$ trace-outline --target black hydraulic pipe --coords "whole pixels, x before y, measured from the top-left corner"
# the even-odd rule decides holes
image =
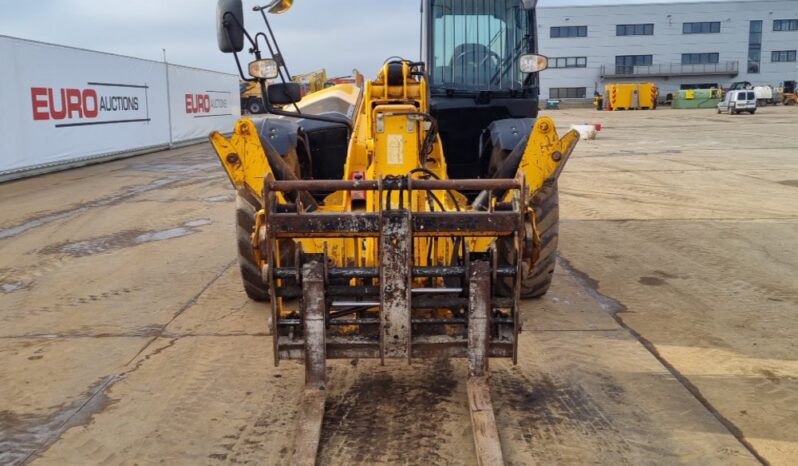
[[[274,174],[275,178],[279,180],[294,181],[299,180],[277,151],[269,142],[261,140],[266,156],[267,160]],[[287,193],[286,195],[290,200],[295,201],[297,193],[307,212],[317,211],[318,205],[314,197],[307,191],[302,190],[294,193]]]
[[[515,177],[527,145],[528,140],[522,140],[516,146],[496,171],[492,178],[496,179],[511,178]],[[485,189],[476,197],[472,204],[473,210],[487,210],[488,206],[488,200],[490,196],[489,189]],[[495,198],[500,199],[504,197],[506,189],[494,189],[492,194]]]

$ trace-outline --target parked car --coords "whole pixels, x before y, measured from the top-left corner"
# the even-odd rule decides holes
[[[757,109],[757,101],[755,93],[753,90],[731,90],[726,93],[723,100],[717,106],[719,114],[725,111],[729,112],[731,114],[738,114],[742,112],[755,113]]]

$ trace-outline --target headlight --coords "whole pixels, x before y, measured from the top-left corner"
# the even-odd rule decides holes
[[[272,59],[262,59],[251,62],[248,66],[249,74],[254,77],[264,79],[275,79],[278,75],[278,67],[276,61]]]
[[[546,56],[534,54],[521,55],[519,63],[520,65],[520,70],[525,73],[530,73],[539,72],[544,70],[548,68],[548,59]]]

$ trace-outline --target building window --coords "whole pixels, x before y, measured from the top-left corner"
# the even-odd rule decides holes
[[[550,34],[550,38],[557,38],[580,37],[587,37],[587,26],[561,26],[557,27],[551,27]]]
[[[772,51],[772,57],[771,62],[796,62],[796,50],[790,51]]]
[[[699,64],[715,64],[719,63],[719,53],[689,53],[685,54],[682,54],[682,64],[688,65]]]
[[[654,28],[654,24],[624,24],[622,25],[616,25],[616,36],[644,35],[653,35]]]
[[[553,99],[580,98],[586,98],[586,87],[569,87],[567,88],[550,88],[550,98]]]
[[[615,56],[616,74],[634,74],[634,66],[651,66],[653,63],[653,55],[627,55],[623,56]]]
[[[693,34],[716,33],[720,33],[720,22],[690,22],[688,23],[683,23],[683,34]]]
[[[557,57],[549,59],[549,64],[551,68],[586,68],[587,58],[585,57]]]
[[[762,38],[762,32],[763,22],[760,20],[750,21],[748,54],[748,62],[747,71],[751,74],[756,74],[760,73]]]
[[[794,31],[798,30],[798,19],[783,19],[779,20],[773,20],[773,31]]]

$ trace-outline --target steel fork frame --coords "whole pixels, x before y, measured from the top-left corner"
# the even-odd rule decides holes
[[[493,285],[500,275],[495,246],[486,254],[472,254],[463,248],[463,266],[414,268],[412,262],[413,230],[415,223],[425,215],[400,208],[385,210],[377,214],[374,232],[379,238],[380,266],[372,269],[338,268],[337,273],[365,278],[379,278],[379,321],[379,356],[383,362],[385,358],[406,358],[409,362],[416,349],[424,344],[413,339],[412,327],[425,319],[413,319],[414,300],[412,286],[416,272],[429,271],[432,276],[462,276],[467,307],[465,347],[461,353],[441,339],[427,342],[431,354],[468,357],[467,395],[476,456],[479,466],[498,466],[504,463],[489,387],[488,362],[490,357],[514,357],[519,329],[518,302],[512,303],[512,346],[508,347],[492,341],[492,327],[507,324],[502,317],[493,322]],[[288,350],[288,354],[305,359],[305,380],[291,461],[293,465],[311,466],[316,464],[326,399],[326,359],[337,350],[345,357],[372,357],[377,356],[354,346],[327,340],[327,295],[336,285],[328,287],[327,281],[330,277],[325,249],[325,254],[297,254],[297,272],[292,274],[288,268],[280,269],[279,279],[298,278],[301,283],[301,319],[296,323],[302,326],[303,336],[301,346]],[[504,269],[502,276],[514,276],[514,296],[519,297],[522,255],[519,236],[523,225],[523,211],[516,202],[511,212],[463,213],[456,223],[438,225],[451,226],[457,237],[481,232],[474,225],[471,216],[492,216],[488,223],[501,224],[505,234],[512,234],[518,251],[514,274]],[[269,282],[272,299],[275,363],[281,358],[280,319],[275,288],[278,276],[275,258],[274,245],[279,235],[281,223],[267,219],[265,233],[258,239],[265,240],[264,254],[269,263],[264,269],[264,278]],[[270,189],[305,188],[308,182],[276,182],[267,180],[265,191],[267,215],[277,213],[269,208],[276,199],[268,194]],[[334,187],[340,189],[360,187],[337,181]],[[448,214],[437,213],[426,216],[437,221]],[[372,324],[362,319],[353,319],[354,325]],[[308,214],[306,218],[324,219],[322,214]],[[496,235],[496,230],[482,229],[485,234]],[[298,231],[283,231],[287,237]],[[369,286],[351,287],[368,291]],[[364,233],[355,225],[353,233]],[[440,181],[428,187],[438,189]],[[302,215],[301,208],[297,205],[297,216]],[[501,180],[510,185],[514,180]],[[366,218],[360,213],[359,220]]]
[[[291,463],[297,466],[313,466],[317,464],[327,391],[326,370],[325,299],[324,266],[317,260],[312,260],[302,266],[302,305],[304,340],[305,386],[299,406],[299,417],[296,428]],[[469,274],[468,325],[468,369],[467,392],[470,416],[477,460],[480,466],[499,466],[504,464],[502,451],[490,393],[488,371],[491,318],[491,266],[487,260],[477,260],[470,263]],[[392,314],[381,319],[381,340],[387,340],[389,351],[407,352],[409,345],[409,317],[410,313],[409,288],[405,290],[400,287],[388,291],[393,297],[389,304],[383,307],[381,315]],[[389,241],[408,222],[406,216],[395,218],[397,229],[386,228],[386,235]],[[401,275],[409,275],[409,267],[400,266],[396,268],[389,267],[397,277],[383,276],[387,279],[397,278]],[[410,246],[398,246],[395,259],[403,263],[401,251]],[[408,320],[406,328],[398,332],[389,326],[403,325],[405,316]],[[394,337],[395,333],[407,334],[407,341]]]
[[[298,466],[315,466],[320,439],[326,399],[326,357],[324,279],[324,265],[314,260],[302,266],[302,307],[305,337],[304,341],[305,351],[305,386],[299,408],[299,419],[296,427],[291,464]]]

